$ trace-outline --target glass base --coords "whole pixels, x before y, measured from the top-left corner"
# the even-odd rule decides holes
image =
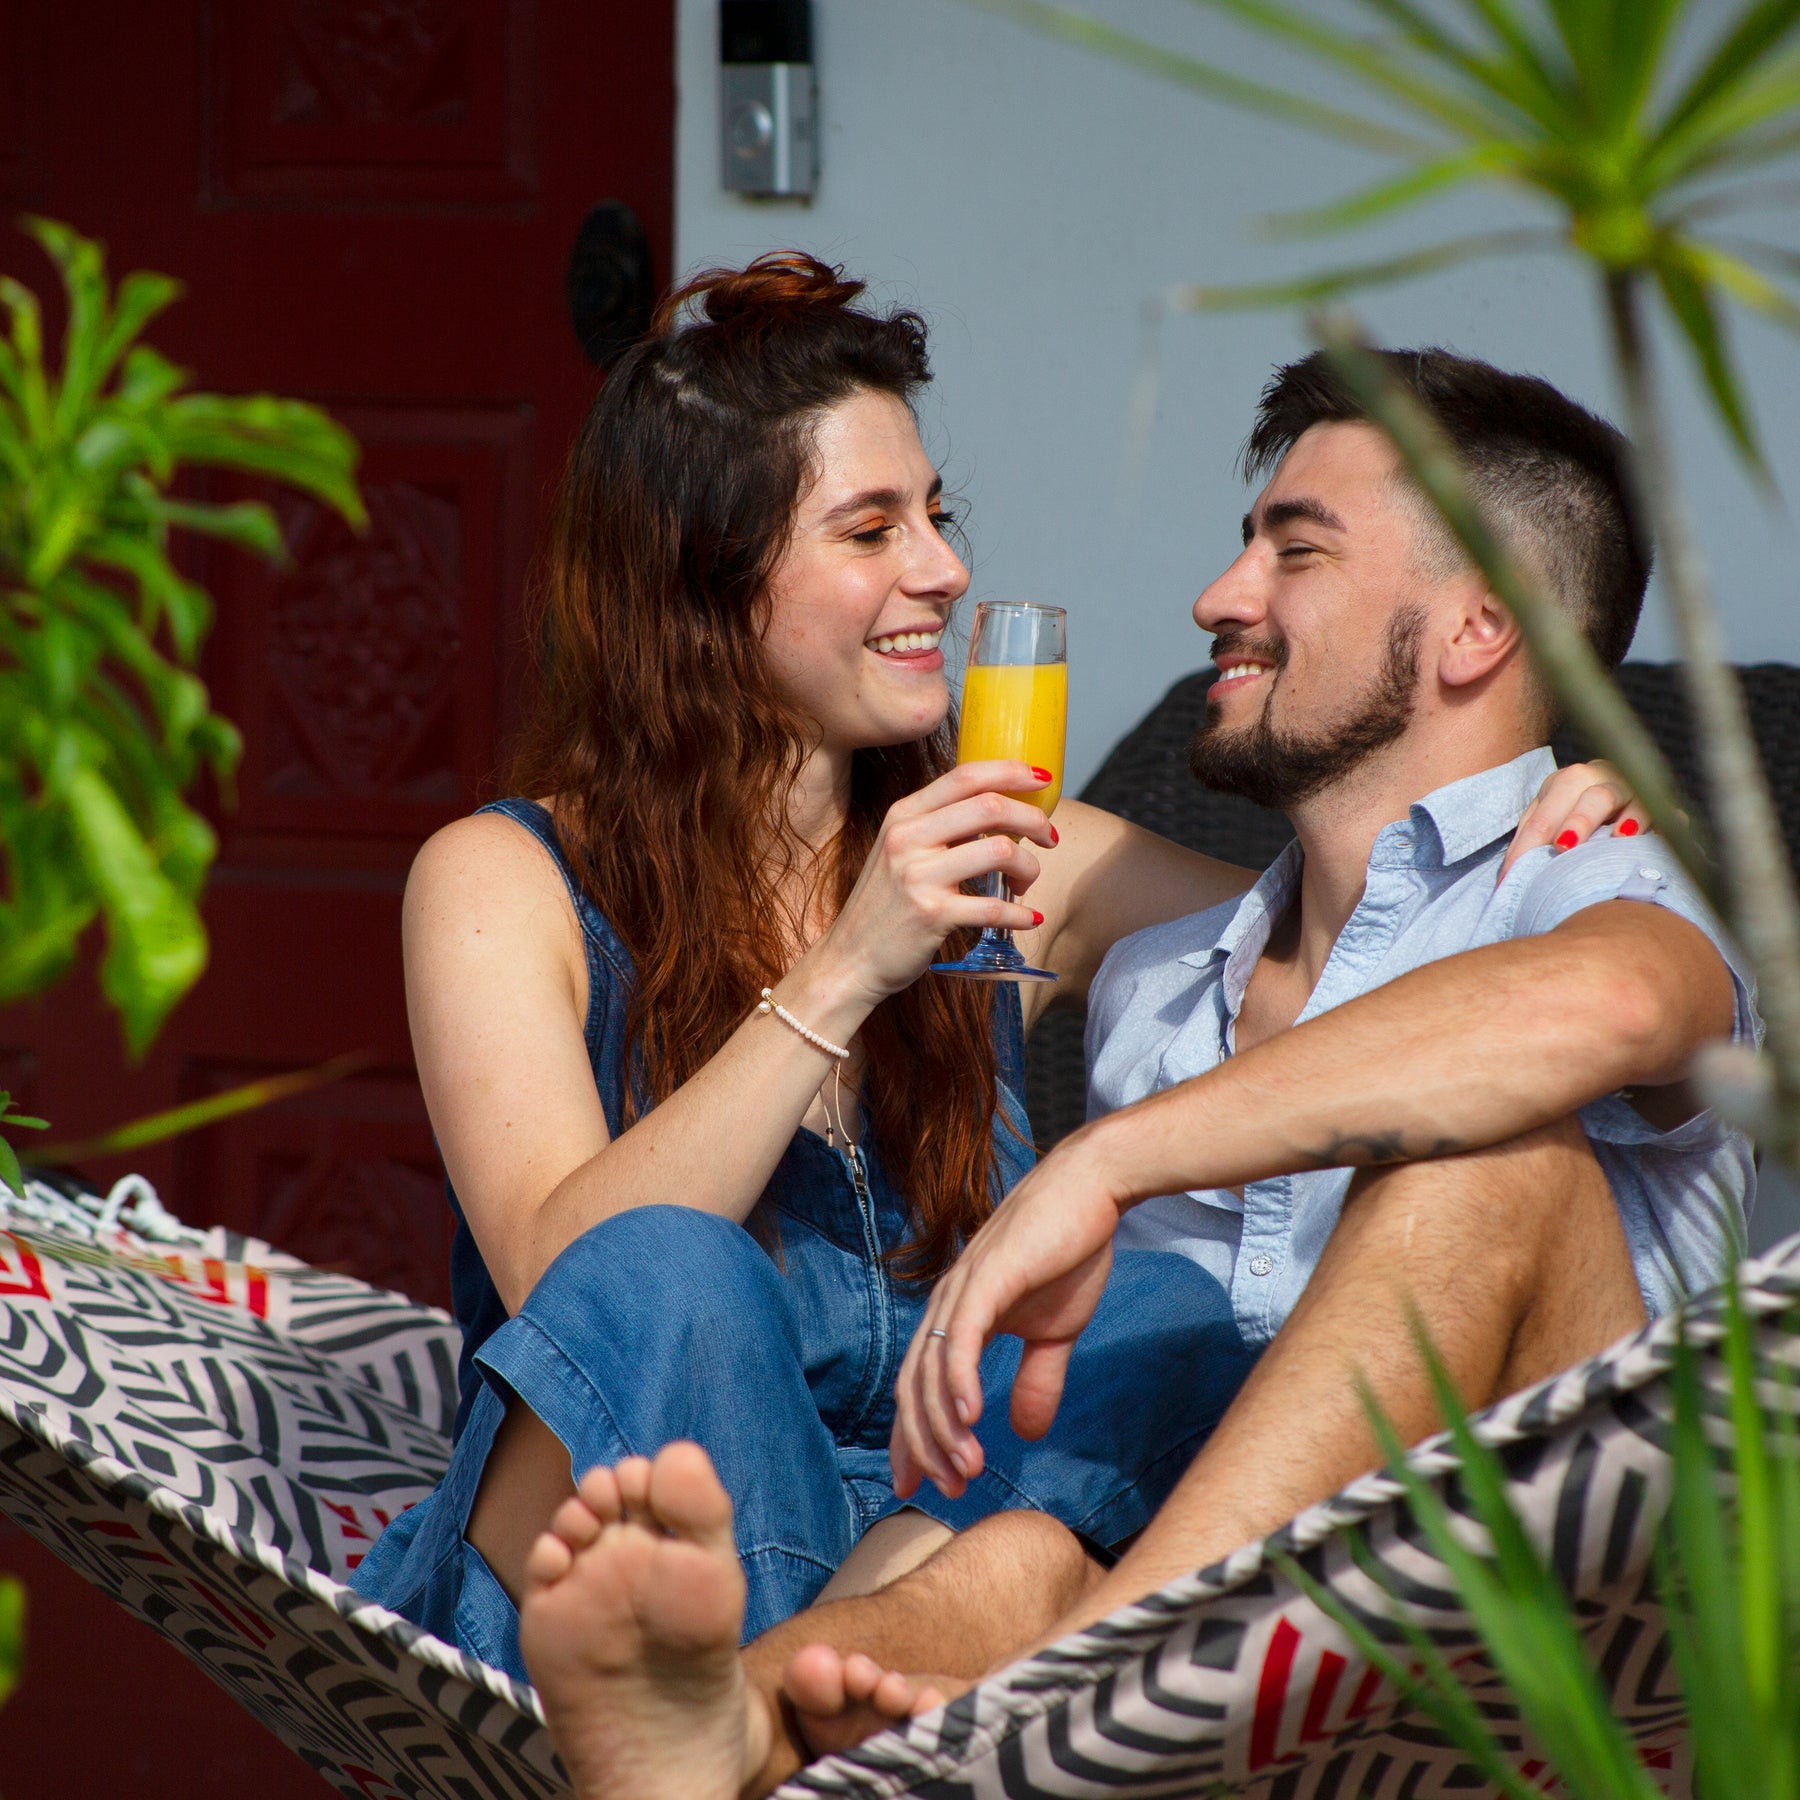
[[[979,980],[1054,981],[1060,979],[1055,973],[1030,966],[1013,942],[997,933],[986,933],[974,944],[964,958],[956,962],[931,964],[931,972]]]

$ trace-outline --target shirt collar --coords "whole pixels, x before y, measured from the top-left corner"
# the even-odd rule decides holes
[[[1514,830],[1540,787],[1556,767],[1553,751],[1541,746],[1505,763],[1445,785],[1411,805],[1408,824],[1388,826],[1378,837],[1370,864],[1380,864],[1384,848],[1399,853],[1399,860],[1410,863],[1418,860],[1417,850],[1435,845],[1440,866],[1449,866],[1488,847]],[[1303,853],[1297,840],[1290,843],[1238,902],[1213,941],[1179,957],[1181,964],[1197,968],[1245,949],[1250,964],[1259,956],[1274,923],[1290,903],[1299,879]]]
[[[1438,845],[1441,867],[1457,863],[1488,847],[1515,829],[1541,786],[1556,769],[1554,753],[1542,745],[1506,763],[1479,772],[1439,788],[1413,804],[1409,813],[1415,828],[1430,824]],[[1423,831],[1414,831],[1414,841],[1422,847],[1427,840]]]
[[[1223,924],[1213,942],[1181,956],[1180,963],[1201,968],[1216,958],[1229,958],[1250,940],[1254,940],[1252,961],[1266,943],[1273,924],[1289,904],[1298,883],[1302,860],[1300,844],[1294,839],[1242,897]]]

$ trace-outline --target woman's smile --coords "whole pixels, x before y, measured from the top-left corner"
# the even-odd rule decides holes
[[[936,673],[944,668],[944,659],[939,647],[943,631],[942,623],[930,622],[912,629],[882,634],[866,641],[865,646],[886,665],[920,673]]]

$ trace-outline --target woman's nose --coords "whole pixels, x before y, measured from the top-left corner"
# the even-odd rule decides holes
[[[953,547],[934,525],[927,536],[919,539],[920,553],[913,561],[905,584],[909,591],[922,595],[939,593],[951,601],[960,598],[970,584],[970,574]]]

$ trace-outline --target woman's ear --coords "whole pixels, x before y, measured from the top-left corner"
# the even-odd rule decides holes
[[[1461,687],[1480,681],[1505,663],[1523,641],[1514,616],[1477,576],[1467,581],[1451,631],[1440,652],[1439,677],[1446,686]]]

